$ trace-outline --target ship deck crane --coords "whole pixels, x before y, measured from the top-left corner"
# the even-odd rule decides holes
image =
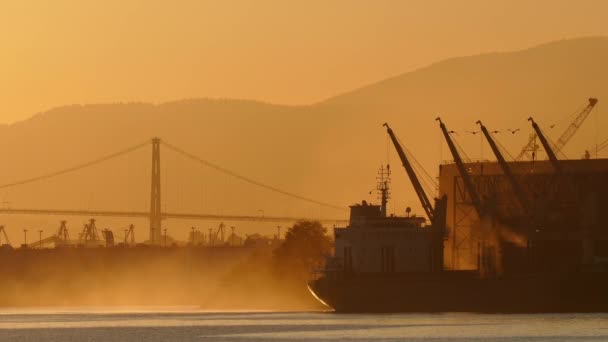
[[[418,178],[401,145],[395,135],[393,131],[386,122],[383,126],[387,128],[387,133],[388,133],[400,159],[408,175],[416,193],[425,212],[432,224],[434,224],[436,220],[436,214],[435,209],[431,203],[422,186]]]
[[[595,98],[589,98],[587,106],[580,112],[578,113],[576,117],[562,134],[553,148],[553,152],[556,154],[560,153],[562,149],[569,141],[575,134],[587,118],[597,103],[599,101]],[[523,156],[528,154],[528,151],[533,150],[536,143],[537,134],[533,134],[518,156],[517,155],[516,160],[520,160]]]
[[[460,175],[463,180],[466,190],[471,198],[472,203],[479,217],[480,217],[484,214],[484,210],[480,199],[478,194],[474,186],[471,178],[465,167],[461,157],[454,143],[451,138],[450,134],[445,125],[438,116],[435,121],[439,121],[440,127],[442,131]]]
[[[512,171],[491,135],[487,129],[479,119],[476,123],[481,126],[480,127],[498,162],[503,172],[507,177],[510,184],[520,205],[526,214],[530,214],[530,204],[525,194],[523,189],[520,184],[516,179]]]
[[[440,198],[435,198],[433,207],[421,184],[415,172],[402,147],[394,133],[387,123],[384,124],[397,152],[408,175],[423,208],[428,217],[435,232],[433,240],[435,241],[431,254],[431,266],[435,271],[442,272],[444,268],[443,264],[444,256],[443,241],[446,237],[446,228],[447,196],[445,195]]]
[[[532,123],[533,128],[548,156],[550,161],[556,172],[561,172],[561,165],[554,151],[550,145],[547,139],[538,125],[531,116],[528,120]]]

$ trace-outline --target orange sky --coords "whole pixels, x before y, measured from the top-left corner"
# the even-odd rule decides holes
[[[14,122],[55,106],[77,103],[142,101],[158,102],[191,97],[217,97],[246,98],[286,104],[301,104],[315,102],[339,93],[449,57],[487,52],[520,49],[553,40],[592,35],[608,35],[608,1],[521,0],[495,1],[476,0],[462,1],[314,0],[300,1],[270,0],[183,0],[179,1],[133,0],[84,1],[78,0],[36,1],[32,0],[5,0],[0,3],[0,104],[0,122]]]

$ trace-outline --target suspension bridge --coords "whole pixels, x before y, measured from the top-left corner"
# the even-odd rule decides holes
[[[147,218],[149,222],[149,244],[161,244],[162,220],[169,219],[216,220],[257,222],[275,222],[291,223],[304,219],[314,219],[326,224],[341,224],[347,221],[343,218],[337,218],[333,219],[314,217],[268,216],[264,214],[260,215],[238,215],[199,213],[183,213],[163,211],[161,204],[161,146],[182,156],[193,162],[268,191],[293,199],[346,213],[345,207],[318,200],[272,186],[235,172],[199,157],[167,142],[157,137],[147,141],[99,158],[74,166],[34,177],[0,185],[0,190],[13,188],[68,174],[109,161],[147,147],[151,147],[150,205],[149,211],[126,211],[79,209],[27,208],[18,208],[6,207],[0,208],[0,214],[45,215],[68,216],[111,217]]]

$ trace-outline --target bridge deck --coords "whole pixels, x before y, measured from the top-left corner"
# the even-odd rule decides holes
[[[74,210],[52,209],[18,209],[4,208],[0,210],[0,214],[15,214],[38,215],[75,216],[98,217],[123,217],[146,218],[150,218],[150,213],[146,212],[132,212],[110,211]],[[205,220],[247,221],[250,222],[295,222],[301,220],[311,219],[310,218],[279,216],[271,216],[225,215],[203,214],[195,213],[161,213],[162,219],[182,219]],[[344,224],[348,222],[346,219],[334,219],[321,218],[314,219],[326,224]]]

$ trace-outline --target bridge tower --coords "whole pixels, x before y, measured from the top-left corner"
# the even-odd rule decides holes
[[[150,218],[150,234],[149,239],[150,243],[155,245],[160,244],[161,240],[161,188],[160,165],[160,139],[156,137],[152,139],[152,156],[151,189],[151,203],[149,220]]]

